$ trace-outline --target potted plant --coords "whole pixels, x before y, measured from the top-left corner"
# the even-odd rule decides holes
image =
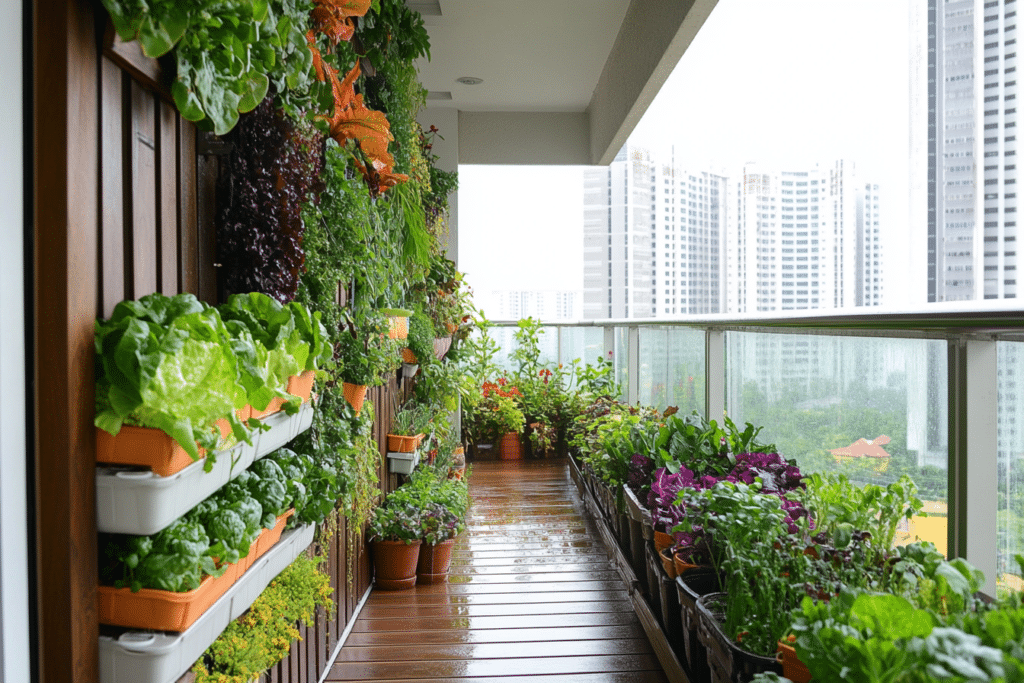
[[[347,319],[339,339],[337,358],[341,367],[340,371],[345,397],[358,416],[368,387],[382,385],[386,376],[398,367],[397,341],[388,338],[388,323],[381,313],[364,309],[346,313]]]
[[[424,406],[408,405],[394,414],[391,431],[387,435],[389,452],[413,453],[425,437],[425,433],[429,428],[432,416],[428,409]]]
[[[409,332],[409,318],[413,312],[407,309],[393,308],[379,309],[380,314],[387,318],[389,327],[388,332],[389,338],[399,340],[407,339]]]
[[[186,294],[169,297],[154,293],[135,301],[123,301],[116,306],[109,320],[96,322],[95,341],[97,360],[96,395],[97,459],[102,462],[148,466],[163,477],[178,471],[217,448],[231,433],[236,439],[250,441],[243,423],[248,394],[242,383],[234,338],[215,309]],[[211,455],[204,464],[208,472],[214,462]]]
[[[501,378],[496,382],[486,382],[482,385],[480,403],[473,408],[472,415],[478,438],[486,442],[499,444],[499,457],[503,459],[518,459],[521,453],[519,437],[525,425],[525,418],[515,399],[522,395],[515,386],[511,386],[506,378]]]
[[[392,500],[385,500],[384,504],[376,509],[369,526],[369,537],[371,541],[374,566],[374,580],[378,588],[385,590],[400,590],[413,587],[416,582],[416,571],[420,547],[422,543],[422,510],[411,503],[397,504]]]
[[[429,363],[433,357],[434,342],[435,334],[433,323],[419,306],[410,317],[409,326],[409,334],[407,340],[408,347],[402,350],[403,361],[407,364]]]
[[[416,572],[418,583],[427,584],[441,583],[445,581],[449,572],[455,539],[465,527],[465,511],[459,512],[441,503],[435,503],[425,510],[422,517],[424,534]],[[453,485],[465,486],[463,482],[455,480],[449,480]]]

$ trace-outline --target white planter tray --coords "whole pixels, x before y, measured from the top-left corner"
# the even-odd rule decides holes
[[[253,447],[242,443],[229,450],[217,452],[217,461],[209,473],[203,471],[204,463],[201,459],[169,477],[162,477],[151,472],[112,467],[96,467],[97,493],[97,527],[100,532],[146,535],[154,534],[166,527],[212,494],[251,465],[256,460],[276,450],[310,427],[313,415],[313,405],[307,402],[297,414],[289,416],[282,412],[270,416],[263,421],[272,428],[265,432],[254,432],[252,436]]]
[[[420,461],[420,456],[418,451],[413,453],[404,453],[390,452],[386,455],[389,461],[390,472],[396,474],[411,474]]]
[[[128,631],[117,637],[99,636],[100,683],[175,683],[201,656],[232,620],[241,615],[263,591],[270,582],[311,544],[315,529],[312,524],[284,532],[280,541],[263,556],[215,603],[187,630],[179,634],[144,631]]]

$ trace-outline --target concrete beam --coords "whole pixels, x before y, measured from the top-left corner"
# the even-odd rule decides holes
[[[585,113],[543,112],[473,112],[459,111],[459,164],[522,165],[590,165],[589,116]]]
[[[716,5],[718,0],[632,0],[587,110],[590,124],[590,150],[588,163],[608,166],[621,148]]]

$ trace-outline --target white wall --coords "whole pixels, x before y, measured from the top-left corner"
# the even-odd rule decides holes
[[[0,679],[10,682],[29,681],[28,568],[26,497],[26,444],[24,388],[26,384],[24,272],[24,210],[25,196],[23,158],[23,44],[22,35],[23,7],[21,2],[0,2],[0,81],[5,87],[5,94],[0,100],[0,217],[0,254],[4,254],[4,265],[0,272],[0,386],[4,386],[8,398],[0,415]]]

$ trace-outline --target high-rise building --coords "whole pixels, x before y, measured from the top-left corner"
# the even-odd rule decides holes
[[[885,299],[884,263],[885,253],[881,247],[880,236],[880,200],[878,184],[864,183],[856,198],[857,206],[857,234],[855,284],[856,306],[881,306]]]
[[[486,312],[494,320],[515,320],[530,317],[545,321],[566,320],[579,320],[579,312],[577,304],[579,294],[575,291],[561,290],[494,290],[490,299],[493,309]]]
[[[837,159],[830,167],[782,171],[751,164],[746,166],[730,197],[737,207],[727,224],[727,310],[734,313],[848,307],[857,301],[856,267],[857,263],[858,188],[852,163]]]
[[[624,147],[608,167],[584,171],[584,319],[651,318],[653,313],[651,301],[652,258],[651,254],[652,193],[655,182],[655,172],[649,153],[644,150]]]
[[[725,196],[728,184],[726,178],[707,171],[691,172],[678,167],[673,160],[659,164],[647,150],[626,146],[608,167],[584,171],[584,317],[588,319],[619,318],[670,318],[688,314],[722,312],[724,256],[721,241],[728,212]]]
[[[1016,175],[1016,44],[1017,2],[1013,0],[929,0],[926,20],[912,16],[912,27],[927,30],[927,100],[916,102],[919,108],[926,105],[929,168],[927,178],[928,302],[1016,298]]]
[[[686,315],[851,307],[855,305],[882,305],[884,290],[879,185],[858,183],[852,163],[840,159],[828,166],[784,171],[748,164],[736,182],[719,172],[686,170],[672,159],[661,163],[644,150],[626,146],[609,167],[584,171],[584,317],[588,319],[617,318],[674,318]]]

